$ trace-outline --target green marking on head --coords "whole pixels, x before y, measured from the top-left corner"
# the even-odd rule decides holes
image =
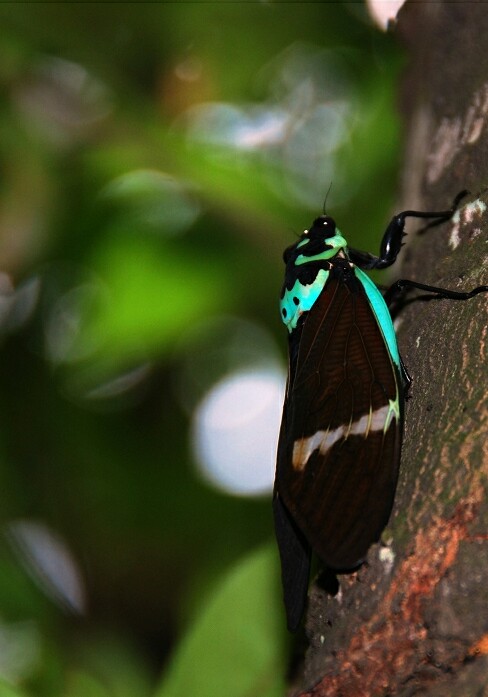
[[[324,242],[329,248],[318,254],[313,256],[299,255],[295,261],[295,265],[300,265],[315,261],[328,260],[332,259],[342,249],[347,249],[347,243],[345,239],[337,229],[335,236],[324,238]],[[310,240],[304,240],[297,245],[297,248],[301,247],[304,243]]]

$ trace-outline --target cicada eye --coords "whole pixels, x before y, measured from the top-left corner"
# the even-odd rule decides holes
[[[325,232],[327,236],[332,236],[335,234],[336,226],[335,220],[332,217],[323,215],[316,219],[315,220],[312,227],[314,231],[318,232],[319,230],[322,234]]]

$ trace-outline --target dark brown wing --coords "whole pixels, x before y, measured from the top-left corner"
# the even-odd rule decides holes
[[[331,272],[331,277],[304,321],[297,351],[292,361],[279,445],[275,494],[312,547],[328,567],[339,570],[353,568],[363,561],[370,545],[378,539],[390,515],[397,480],[402,434],[402,390],[399,372],[391,358],[382,333],[362,285],[352,273],[345,278]]]

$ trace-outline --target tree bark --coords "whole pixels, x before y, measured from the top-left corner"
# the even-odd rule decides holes
[[[385,695],[484,695],[488,678],[488,506],[486,500],[488,472],[488,396],[487,391],[488,295],[482,294],[464,303],[438,299],[412,302],[402,310],[398,334],[401,353],[414,381],[406,407],[406,424],[400,476],[393,514],[380,544],[371,547],[367,562],[357,573],[339,576],[340,591],[333,597],[317,583],[312,587],[306,630],[310,641],[300,695],[353,697]],[[405,209],[444,210],[462,188],[471,191],[457,218],[416,237],[413,224],[399,276],[456,290],[469,290],[488,281],[487,203],[488,159],[488,9],[485,3],[406,2],[394,31],[407,46],[410,62],[400,101],[407,131],[401,198]]]

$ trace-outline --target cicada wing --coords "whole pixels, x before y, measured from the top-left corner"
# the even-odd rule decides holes
[[[399,371],[391,356],[382,331],[360,280],[353,276],[345,280],[332,274],[320,296],[306,316],[298,336],[299,345],[291,346],[291,366],[278,455],[275,490],[304,537],[328,567],[339,570],[353,568],[363,561],[370,545],[378,539],[390,515],[397,480],[402,436],[402,389]]]
[[[273,499],[273,511],[276,536],[279,550],[282,574],[282,582],[288,629],[293,632],[297,629],[304,612],[307,598],[308,585],[310,572],[311,550],[310,546],[290,515],[277,492],[275,492]]]

